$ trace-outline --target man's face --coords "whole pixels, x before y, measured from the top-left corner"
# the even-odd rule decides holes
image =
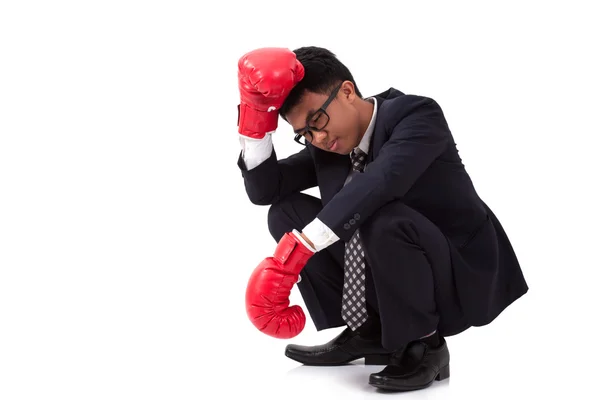
[[[305,92],[299,104],[291,109],[285,117],[296,133],[303,133],[306,141],[310,141],[314,146],[326,151],[342,154],[350,154],[353,148],[357,146],[361,138],[359,115],[354,103],[357,98],[353,84],[346,80],[341,86],[337,86],[326,94],[319,94],[311,92]],[[304,133],[308,124],[310,133]]]

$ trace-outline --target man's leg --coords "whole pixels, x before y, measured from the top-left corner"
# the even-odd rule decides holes
[[[442,336],[447,332],[455,332],[463,329],[462,315],[456,295],[451,266],[450,252],[446,238],[434,224],[421,214],[399,201],[395,201],[382,207],[361,226],[360,232],[367,260],[367,268],[372,273],[366,277],[372,279],[378,299],[378,309],[382,330],[382,345],[393,352],[410,342],[419,339],[437,330]]]
[[[393,352],[390,363],[381,371],[370,375],[369,384],[387,390],[402,391],[426,388],[436,380],[449,378],[449,352],[444,336],[446,332],[455,333],[460,330],[464,330],[462,313],[458,302],[453,278],[450,248],[445,235],[426,217],[399,201],[394,201],[382,207],[367,220],[360,229],[368,264],[377,294],[381,324],[383,347]]]
[[[341,317],[341,302],[343,279],[343,242],[339,241],[333,245],[315,254],[308,262],[300,274],[301,280],[298,284],[299,290],[317,330],[321,330],[334,327],[344,326],[345,323]],[[270,207],[268,215],[268,224],[269,230],[275,241],[279,241],[285,233],[295,229],[300,231],[315,218],[322,208],[321,201],[317,198],[302,193],[298,193],[288,197]]]
[[[355,333],[348,328],[326,343],[310,346],[287,344],[285,352],[286,356],[299,362],[310,365],[342,365],[357,359],[364,358],[366,364],[388,364],[390,352],[381,346],[381,330],[376,311],[377,301],[371,279],[367,284],[367,306],[370,312],[369,321]],[[300,274],[301,280],[298,287],[317,330],[321,330],[346,325],[341,316],[342,291],[344,275],[343,263],[344,249],[344,241],[339,241],[314,255],[308,262]],[[268,220],[271,234],[276,241],[280,240],[284,233],[296,229],[300,231],[317,216],[322,207],[320,200],[304,194],[295,194],[270,207]]]

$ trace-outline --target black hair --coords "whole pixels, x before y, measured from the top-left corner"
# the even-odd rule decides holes
[[[298,60],[303,65],[305,73],[303,78],[289,93],[280,109],[279,114],[284,118],[287,113],[294,107],[299,104],[303,96],[306,91],[322,94],[329,94],[329,91],[337,84],[347,80],[354,84],[356,94],[362,98],[362,96],[350,71],[337,57],[334,53],[327,49],[313,46],[307,46],[293,50]]]

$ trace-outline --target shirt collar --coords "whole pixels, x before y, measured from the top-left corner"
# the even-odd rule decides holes
[[[367,100],[372,100],[374,104],[373,113],[369,124],[358,146],[356,146],[366,154],[368,154],[369,150],[370,140],[374,130],[377,112],[377,99],[373,97],[371,98],[367,98]]]

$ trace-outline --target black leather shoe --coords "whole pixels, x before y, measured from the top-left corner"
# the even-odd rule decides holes
[[[285,355],[290,358],[306,365],[317,366],[331,366],[342,365],[364,357],[366,365],[387,365],[390,360],[391,352],[383,348],[381,344],[381,335],[380,330],[370,328],[366,326],[353,331],[349,328],[347,328],[334,338],[325,344],[313,346],[306,346],[290,344],[286,348]]]
[[[392,355],[390,364],[380,372],[371,374],[369,380],[369,384],[381,389],[393,391],[408,391],[426,388],[432,384],[435,380],[440,381],[449,378],[450,373],[449,368],[449,353],[446,341],[441,337],[441,345],[435,348],[430,347],[421,341],[412,342],[402,349]]]

